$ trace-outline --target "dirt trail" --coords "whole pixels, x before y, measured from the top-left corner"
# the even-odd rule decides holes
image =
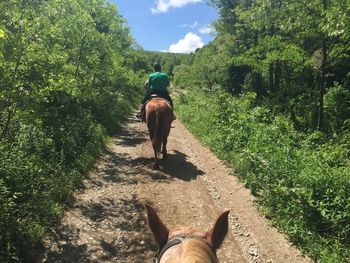
[[[152,255],[158,249],[148,229],[142,203],[149,202],[156,208],[164,222],[171,228],[177,225],[190,225],[206,231],[211,227],[219,213],[230,209],[230,232],[218,254],[221,263],[250,262],[256,263],[265,262],[310,262],[279,233],[271,226],[269,221],[258,214],[253,197],[234,176],[230,175],[230,170],[207,149],[200,144],[184,127],[179,121],[174,121],[169,140],[169,159],[161,163],[161,171],[152,170],[153,154],[145,125],[131,117],[126,125],[110,144],[107,152],[98,163],[84,184],[84,188],[75,195],[71,205],[67,210],[59,227],[54,232],[53,238],[45,242],[46,250],[42,262],[95,262],[118,262],[123,263],[152,262]]]

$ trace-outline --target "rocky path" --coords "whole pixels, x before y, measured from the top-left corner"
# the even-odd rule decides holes
[[[161,163],[160,171],[152,170],[153,154],[145,125],[130,117],[128,122],[110,144],[107,151],[85,181],[83,189],[76,193],[70,207],[68,207],[59,227],[53,230],[53,237],[45,242],[46,250],[40,262],[84,262],[88,263],[117,262],[123,263],[152,262],[152,256],[157,249],[147,225],[143,203],[150,203],[158,212],[163,221],[171,228],[177,225],[189,225],[208,231],[221,211],[230,210],[230,232],[218,254],[220,262],[232,263],[239,262],[310,262],[279,233],[270,224],[268,220],[259,215],[252,196],[234,176],[230,175],[230,170],[207,149],[198,142],[184,127],[179,121],[174,121],[169,140],[169,159]]]

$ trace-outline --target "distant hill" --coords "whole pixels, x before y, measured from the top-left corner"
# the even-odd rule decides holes
[[[154,63],[159,63],[162,67],[162,71],[167,73],[168,75],[173,76],[173,71],[175,66],[183,63],[187,61],[192,55],[189,54],[179,53],[162,52],[156,51],[143,51],[146,56],[148,61],[150,65],[150,70],[152,70],[152,65],[156,64]]]

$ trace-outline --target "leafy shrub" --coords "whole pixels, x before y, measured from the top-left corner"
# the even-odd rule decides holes
[[[346,262],[350,257],[350,197],[350,165],[349,161],[350,151],[348,133],[341,133],[331,137],[320,132],[305,134],[297,132],[289,119],[280,115],[274,116],[270,110],[262,106],[254,107],[254,96],[247,94],[239,98],[235,98],[219,89],[210,92],[197,89],[186,90],[180,99],[175,101],[178,116],[196,136],[206,144],[221,158],[231,164],[241,179],[258,197],[262,212],[274,222],[277,227],[281,229],[304,251],[317,261],[322,262]]]
[[[349,131],[350,125],[349,127],[350,117],[350,95],[349,91],[342,86],[336,83],[333,87],[331,87],[325,96],[325,112],[328,118],[326,118],[328,126],[328,129],[333,130],[337,130],[341,128],[347,128]]]
[[[97,156],[103,150],[106,138],[116,130],[134,107],[141,94],[140,66],[135,71],[130,65],[139,64],[139,59],[134,57],[133,41],[126,26],[115,5],[103,0],[89,2],[77,0],[67,1],[0,1],[0,192],[0,262],[34,262],[36,247],[40,245],[49,228],[57,221],[68,198],[94,163]]]

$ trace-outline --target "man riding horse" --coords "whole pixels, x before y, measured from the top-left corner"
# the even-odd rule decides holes
[[[144,87],[146,91],[146,94],[143,100],[142,99],[142,104],[140,112],[136,116],[143,121],[145,121],[145,107],[146,103],[150,100],[152,96],[154,96],[162,98],[166,100],[170,103],[171,108],[173,109],[173,101],[169,95],[168,87],[170,84],[169,78],[166,74],[161,72],[161,65],[159,64],[155,64],[154,67],[155,72],[149,75],[149,79],[145,82]],[[174,118],[175,120],[175,116],[173,116]]]

